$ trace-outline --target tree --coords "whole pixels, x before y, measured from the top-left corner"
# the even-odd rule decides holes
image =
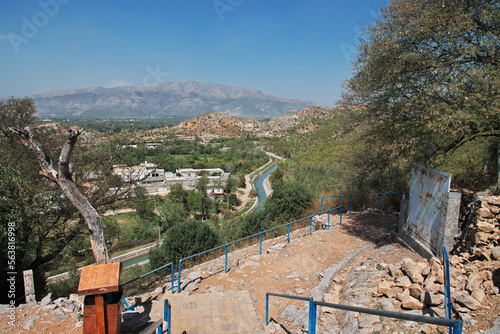
[[[159,208],[159,214],[161,218],[162,227],[169,228],[178,223],[180,223],[186,220],[188,216],[188,212],[186,211],[186,207],[181,203],[169,200],[161,205]]]
[[[46,153],[42,145],[35,137],[29,126],[35,118],[36,111],[33,100],[26,98],[19,99],[11,98],[6,101],[0,101],[0,129],[5,136],[11,139],[22,142],[34,156],[38,162],[40,168],[39,173],[49,180],[55,183],[72,204],[79,212],[87,224],[90,234],[90,240],[97,264],[108,263],[110,259],[106,244],[102,222],[100,217],[97,211],[78,188],[73,179],[73,173],[70,164],[70,159],[78,137],[82,134],[83,130],[74,130],[70,129],[62,146],[56,168],[54,166],[53,161]]]
[[[150,252],[150,266],[153,270],[170,262],[177,262],[182,258],[205,251],[218,246],[220,242],[220,238],[217,232],[212,229],[205,223],[193,220],[189,220],[182,223],[176,224],[172,227],[164,234],[164,238],[161,247]]]
[[[358,156],[373,169],[385,169],[397,158],[413,162],[438,165],[443,157],[451,154],[460,147],[481,137],[500,137],[500,74],[499,69],[500,53],[500,1],[462,0],[454,1],[402,0],[393,0],[374,23],[364,27],[364,36],[360,40],[357,58],[354,62],[354,74],[346,83],[341,104],[350,116],[348,123],[364,138],[365,148]]]
[[[208,187],[209,182],[210,182],[209,178],[205,175],[202,175],[198,180],[195,186],[196,190],[197,190],[205,194],[206,195]]]
[[[187,207],[188,201],[188,192],[183,188],[182,184],[178,183],[177,184],[173,184],[170,188],[171,191],[167,194],[167,196],[168,200],[174,202],[182,204],[185,207]]]
[[[309,188],[303,184],[292,179],[287,179],[279,182],[273,186],[273,193],[268,197],[264,203],[264,208],[263,209],[269,220],[284,221],[292,220],[299,216],[302,212],[310,206],[313,197]]]
[[[224,187],[224,192],[228,193],[229,194],[235,191],[237,187],[238,182],[239,181],[234,178],[228,178]]]

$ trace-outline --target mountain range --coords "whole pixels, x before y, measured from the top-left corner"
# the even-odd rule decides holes
[[[207,113],[220,112],[233,116],[254,119],[271,119],[290,114],[310,105],[319,105],[312,101],[294,99],[272,96],[261,91],[212,83],[201,83],[193,81],[186,82],[166,82],[151,86],[144,87],[126,86],[107,88],[102,87],[80,88],[42,92],[28,96],[35,101],[39,116],[74,117],[88,118],[119,117],[135,117],[154,118],[177,117],[188,118]]]

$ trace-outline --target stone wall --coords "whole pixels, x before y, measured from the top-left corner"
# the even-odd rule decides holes
[[[490,258],[494,247],[499,246],[500,232],[500,196],[493,196],[482,193],[466,195],[466,200],[462,207],[462,211],[457,242],[453,250],[454,253],[459,254],[466,253],[484,258]]]

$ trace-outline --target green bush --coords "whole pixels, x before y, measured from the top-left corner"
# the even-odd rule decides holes
[[[220,238],[218,233],[212,229],[208,224],[199,221],[189,220],[183,223],[178,223],[166,231],[161,248],[150,251],[150,265],[152,269],[157,268],[171,262],[177,263],[182,258],[208,250],[217,246],[220,244]]]

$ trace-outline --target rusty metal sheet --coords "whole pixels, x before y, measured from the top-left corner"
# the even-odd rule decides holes
[[[407,230],[432,250],[436,252],[439,227],[441,217],[441,205],[443,194],[450,191],[451,174],[422,166],[412,169],[412,175],[409,198],[409,209],[407,225]]]

